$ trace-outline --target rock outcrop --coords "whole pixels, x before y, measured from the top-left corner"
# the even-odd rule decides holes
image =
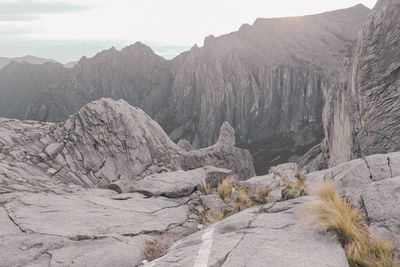
[[[7,188],[14,189],[25,186],[28,191],[30,183],[39,188],[42,182],[56,181],[66,184],[74,184],[86,187],[105,187],[113,183],[117,191],[127,191],[132,182],[147,175],[170,171],[185,170],[191,170],[209,165],[232,170],[244,179],[255,175],[252,159],[248,151],[234,147],[234,130],[227,124],[222,127],[221,138],[214,146],[200,150],[185,151],[171,141],[159,125],[141,110],[133,107],[123,100],[118,101],[102,98],[83,107],[80,111],[73,115],[63,124],[46,123],[0,119],[0,163],[6,169],[13,169],[13,176],[8,176],[7,171],[1,177],[4,183],[8,184]]]
[[[154,54],[148,46],[138,43],[118,51],[114,49],[104,51],[89,59],[83,57],[66,77],[52,84],[43,83],[42,90],[31,97],[32,105],[14,105],[18,112],[0,113],[0,115],[15,118],[62,122],[89,102],[105,97],[117,100],[121,98],[134,106],[139,107],[158,122],[174,142],[184,138],[197,148],[209,146],[216,142],[221,125],[227,120],[236,131],[237,143],[250,150],[256,160],[257,173],[263,173],[271,166],[290,161],[294,161],[323,139],[321,115],[323,100],[322,89],[330,84],[332,70],[338,66],[346,54],[369,9],[359,4],[352,8],[310,16],[273,19],[257,19],[253,25],[244,25],[236,32],[218,37],[206,37],[203,48],[195,47],[172,60],[168,61]],[[27,91],[29,86],[21,85],[21,90]],[[0,77],[0,89],[3,81]],[[24,74],[16,73],[18,77]]]
[[[386,153],[400,150],[400,111],[398,107],[400,103],[400,52],[398,48],[400,44],[400,3],[395,0],[379,0],[359,34],[351,56],[345,63],[338,81],[331,86],[327,93],[323,117],[324,121],[325,143],[322,149],[329,152],[329,157],[325,159],[330,167],[349,160],[379,153]]]

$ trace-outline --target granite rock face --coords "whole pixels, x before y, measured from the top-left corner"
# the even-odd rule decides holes
[[[329,156],[327,160],[327,165],[332,166],[353,159],[379,153],[386,153],[400,150],[400,109],[398,108],[400,99],[399,91],[400,85],[400,52],[398,48],[400,44],[400,3],[395,0],[379,0],[359,33],[351,55],[345,63],[338,80],[329,89],[326,96],[323,117],[324,123],[325,139],[324,150],[329,150]]]
[[[323,88],[329,85],[332,78],[332,72],[345,56],[369,9],[359,5],[352,8],[310,16],[273,19],[257,19],[253,25],[244,25],[236,32],[215,38],[211,36],[206,38],[202,48],[195,47],[172,60],[168,61],[154,54],[148,46],[138,43],[118,51],[114,49],[104,51],[89,59],[83,57],[72,70],[68,70],[68,75],[51,85],[43,83],[42,90],[36,93],[32,105],[18,105],[15,109],[21,113],[0,113],[0,116],[56,122],[64,121],[83,106],[102,97],[107,97],[117,100],[121,98],[130,104],[142,109],[160,124],[174,142],[185,139],[197,148],[210,146],[216,142],[221,125],[228,121],[236,131],[237,143],[250,150],[257,159],[257,173],[263,173],[271,166],[290,161],[294,161],[323,138],[322,123]]]
[[[62,183],[79,185],[85,187],[107,187],[111,182],[119,184],[119,188],[128,188],[132,182],[148,175],[169,171],[186,170],[191,170],[209,165],[222,168],[230,169],[244,179],[255,175],[252,159],[248,151],[234,147],[234,130],[226,123],[222,129],[220,140],[212,147],[199,150],[194,150],[187,152],[171,141],[159,125],[141,110],[131,106],[123,100],[117,101],[103,98],[87,105],[62,124],[44,123],[29,121],[21,121],[1,119],[0,138],[0,162],[6,170],[11,168],[15,171],[12,177],[5,175],[1,178],[12,188],[29,185],[29,179],[38,179],[46,183],[50,180],[55,180]],[[35,187],[40,186],[39,182],[31,182]]]

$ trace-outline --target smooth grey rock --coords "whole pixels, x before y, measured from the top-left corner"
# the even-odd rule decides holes
[[[197,264],[202,264],[201,266],[265,266],[302,266],[306,267],[317,266],[349,266],[344,252],[340,245],[329,236],[322,235],[301,225],[300,214],[300,205],[310,198],[302,198],[290,201],[267,205],[263,207],[257,207],[246,210],[225,219],[201,231],[179,241],[170,249],[166,256],[152,262],[147,266],[193,266]]]
[[[400,177],[394,178],[372,183],[364,188],[361,193],[361,197],[364,205],[363,207],[367,216],[369,225],[386,234],[394,241],[397,246],[397,250],[400,251],[400,224],[399,220],[400,216],[400,211],[399,207],[400,199]]]
[[[224,179],[232,173],[231,171],[208,166],[206,167],[189,171],[178,171],[159,174],[154,174],[133,182],[129,191],[140,192],[149,196],[165,196],[171,198],[177,198],[191,195],[199,186],[202,182],[206,182],[213,178],[217,175]]]
[[[102,238],[103,236],[124,235],[137,235],[143,232],[149,232],[153,231],[160,232],[167,230],[172,225],[177,225],[184,221],[188,215],[188,207],[173,201],[164,199],[149,199],[142,195],[134,195],[130,198],[126,200],[114,200],[110,197],[106,197],[93,195],[93,189],[82,191],[76,194],[59,195],[49,194],[26,194],[19,197],[16,200],[6,203],[4,207],[15,223],[25,232],[46,235],[53,235],[70,238],[77,240],[81,239]]]
[[[330,179],[334,181],[338,186],[341,194],[351,197],[357,198],[358,194],[362,188],[364,186],[372,183],[371,174],[365,160],[363,159],[357,159],[351,161],[340,164],[332,168],[325,170],[310,173],[305,175],[305,180],[307,184],[311,187],[325,179]]]
[[[233,211],[234,209],[228,205],[223,201],[219,195],[201,195],[200,198],[201,202],[203,206],[209,208],[210,210],[221,211]]]
[[[305,153],[302,157],[298,159],[297,163],[300,169],[305,171],[308,172],[312,172],[325,169],[328,168],[329,158],[329,152],[327,147],[328,146],[323,143],[316,145]]]
[[[258,176],[256,176],[251,178],[245,181],[239,181],[239,184],[244,187],[247,188],[251,189],[256,192],[262,187],[263,188],[264,188],[268,186],[272,188],[270,189],[275,189],[279,184],[279,180],[275,175],[271,174],[268,175]]]

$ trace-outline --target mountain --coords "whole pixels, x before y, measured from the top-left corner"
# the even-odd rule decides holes
[[[156,55],[150,48],[140,43],[136,43],[119,51],[114,48],[99,53],[92,58],[83,57],[73,69],[68,77],[60,82],[56,87],[43,90],[36,100],[30,108],[25,118],[33,119],[43,121],[61,121],[66,119],[69,115],[74,113],[86,104],[102,97],[107,97],[118,100],[122,98],[132,105],[137,107],[141,107],[148,114],[153,117],[169,104],[165,100],[169,98],[171,84],[173,81],[173,76],[169,68],[168,62],[161,57]]]
[[[13,61],[0,70],[0,112],[1,116],[11,118],[18,118],[20,119],[26,117],[26,113],[34,102],[36,98],[40,95],[44,88],[55,87],[61,80],[65,80],[70,71],[58,63],[45,63],[41,65],[35,65],[24,62],[21,63]]]
[[[400,3],[395,0],[380,0],[359,33],[351,55],[345,62],[340,72],[339,79],[328,88],[326,95],[323,117],[324,125],[325,139],[323,143],[314,149],[314,156],[304,161],[305,165],[333,166],[349,160],[379,153],[386,153],[400,150],[400,108],[400,53],[399,49],[400,43]]]
[[[70,62],[69,62],[65,64],[64,63],[64,67],[68,68],[72,68],[79,62],[77,61],[72,61]]]
[[[56,61],[51,59],[46,59],[28,55],[27,56],[21,57],[8,58],[6,57],[0,57],[0,69],[1,69],[13,61],[18,62],[27,62],[27,63],[39,65],[50,62],[51,63],[56,63]]]
[[[55,85],[42,84],[42,91],[31,98],[33,104],[15,107],[22,113],[0,115],[14,118],[58,122],[66,119],[86,104],[102,97],[125,100],[130,104],[141,108],[161,125],[174,142],[185,139],[197,148],[209,146],[216,141],[221,124],[227,120],[235,129],[237,143],[242,147],[250,149],[255,159],[257,173],[265,173],[269,166],[288,161],[294,161],[315,145],[321,142],[323,135],[322,119],[323,89],[329,85],[335,76],[334,71],[349,52],[353,39],[369,11],[365,6],[359,5],[351,8],[309,16],[272,19],[257,19],[253,25],[244,25],[236,32],[218,37],[208,36],[201,48],[195,46],[190,50],[169,61],[156,55],[148,46],[138,43],[118,51],[114,49],[104,51],[91,58],[83,57],[69,73]]]

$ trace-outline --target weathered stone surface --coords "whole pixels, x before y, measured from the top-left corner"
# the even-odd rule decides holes
[[[25,194],[12,201],[5,204],[4,208],[14,221],[24,232],[48,235],[53,235],[67,237],[72,239],[91,238],[100,238],[104,236],[117,235],[136,235],[142,232],[150,232],[152,231],[161,232],[167,229],[170,225],[179,224],[186,219],[188,212],[188,207],[168,199],[149,199],[142,195],[132,195],[132,197],[125,200],[114,200],[110,197],[104,196],[97,196],[95,192],[85,190],[78,193],[65,195],[43,194]]]
[[[98,189],[76,189],[74,193],[55,194],[51,193],[13,193],[0,195],[0,220],[1,224],[0,233],[0,266],[38,265],[65,266],[109,266],[115,264],[119,266],[130,266],[138,264],[143,260],[143,250],[145,240],[155,238],[162,233],[173,232],[175,236],[186,235],[196,230],[196,225],[185,223],[189,216],[189,209],[187,204],[161,197],[149,198],[137,193],[119,195],[113,191]]]
[[[202,204],[203,207],[206,207],[211,210],[220,211],[233,211],[233,208],[228,205],[223,201],[219,195],[200,195],[200,200]]]
[[[300,214],[300,205],[309,198],[303,198],[294,200],[267,205],[246,210],[210,226],[204,230],[179,241],[171,248],[166,256],[152,262],[147,266],[198,266],[240,266],[302,266],[307,267],[316,266],[348,266],[347,259],[340,245],[329,236],[324,236],[301,225]]]

